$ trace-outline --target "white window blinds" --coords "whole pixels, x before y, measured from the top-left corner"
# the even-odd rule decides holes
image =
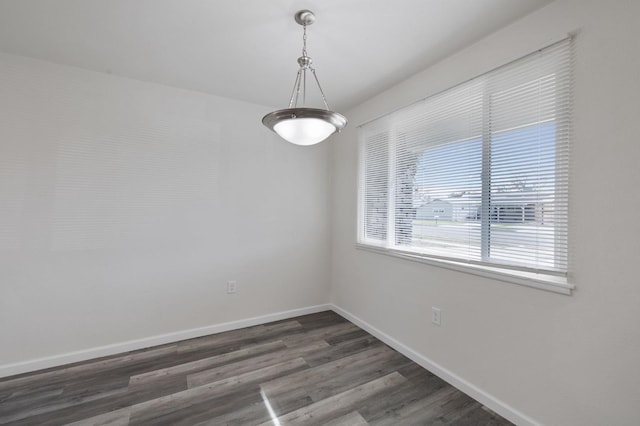
[[[571,99],[571,41],[567,39],[474,79],[366,124],[360,127],[359,212],[358,243],[419,256],[552,275],[565,275],[567,270],[569,142]]]

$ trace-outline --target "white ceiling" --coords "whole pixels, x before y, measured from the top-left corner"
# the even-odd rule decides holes
[[[283,107],[287,104],[297,69],[296,60],[301,50],[302,28],[293,21],[293,14],[298,10],[308,8],[316,13],[316,23],[308,28],[308,51],[331,106],[337,109],[347,109],[551,1],[548,0],[113,0],[0,0],[0,51],[209,93],[271,106]]]

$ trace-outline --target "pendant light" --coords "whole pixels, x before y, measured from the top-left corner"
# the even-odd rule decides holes
[[[311,145],[321,142],[333,134],[342,130],[348,122],[344,116],[329,109],[324,93],[320,85],[315,69],[311,65],[313,60],[307,55],[306,46],[306,32],[307,26],[313,24],[315,17],[314,13],[309,10],[301,10],[294,15],[295,21],[303,27],[303,44],[302,55],[297,61],[299,66],[288,108],[271,112],[263,117],[262,123],[284,139],[294,144],[301,145]],[[310,71],[320,91],[325,109],[304,107],[306,97],[306,80],[308,71]],[[298,108],[298,102],[301,97],[303,107]]]

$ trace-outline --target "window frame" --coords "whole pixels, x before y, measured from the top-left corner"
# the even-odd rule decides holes
[[[387,194],[385,239],[377,243],[372,239],[367,239],[365,233],[365,220],[364,216],[366,208],[365,173],[365,143],[360,135],[358,145],[358,187],[357,210],[357,233],[356,248],[366,251],[395,257],[507,282],[541,289],[563,294],[570,295],[575,286],[569,282],[569,252],[568,229],[563,233],[566,262],[566,271],[557,272],[548,270],[542,271],[529,267],[495,264],[479,261],[422,253],[401,249],[396,242],[397,236],[395,231],[396,219],[395,208],[396,189],[395,174],[396,161],[395,157],[397,138],[393,137],[397,129],[395,125],[386,130],[388,153]],[[483,91],[482,110],[483,117],[482,148],[481,209],[480,228],[481,260],[489,253],[491,218],[486,209],[490,204],[487,199],[491,193],[491,144],[492,136],[486,133],[485,121],[491,105],[491,92]],[[569,181],[558,190],[554,187],[554,195],[561,199],[561,206],[568,206]],[[571,36],[546,47],[551,47],[560,43],[568,42],[569,56],[573,51],[573,41]],[[571,103],[572,95],[570,91],[561,101]],[[567,153],[566,174],[570,174],[570,159]],[[565,124],[570,127],[571,121],[569,108]],[[390,240],[394,241],[393,247],[387,247]],[[569,85],[571,85],[571,69],[569,69]],[[567,150],[571,138],[566,138]],[[439,94],[435,94],[419,101],[420,102]],[[440,93],[456,88],[459,84]],[[492,70],[479,77],[496,71]],[[554,234],[559,232],[554,226]],[[530,55],[526,55],[519,59],[525,58]],[[554,250],[554,257],[558,252]],[[539,49],[536,53],[545,49]]]

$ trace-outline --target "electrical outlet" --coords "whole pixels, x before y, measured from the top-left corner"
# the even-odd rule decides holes
[[[234,280],[227,282],[227,293],[230,294],[236,293],[237,287],[237,282]]]
[[[441,326],[441,312],[440,308],[434,307],[432,307],[432,323],[438,326]]]

